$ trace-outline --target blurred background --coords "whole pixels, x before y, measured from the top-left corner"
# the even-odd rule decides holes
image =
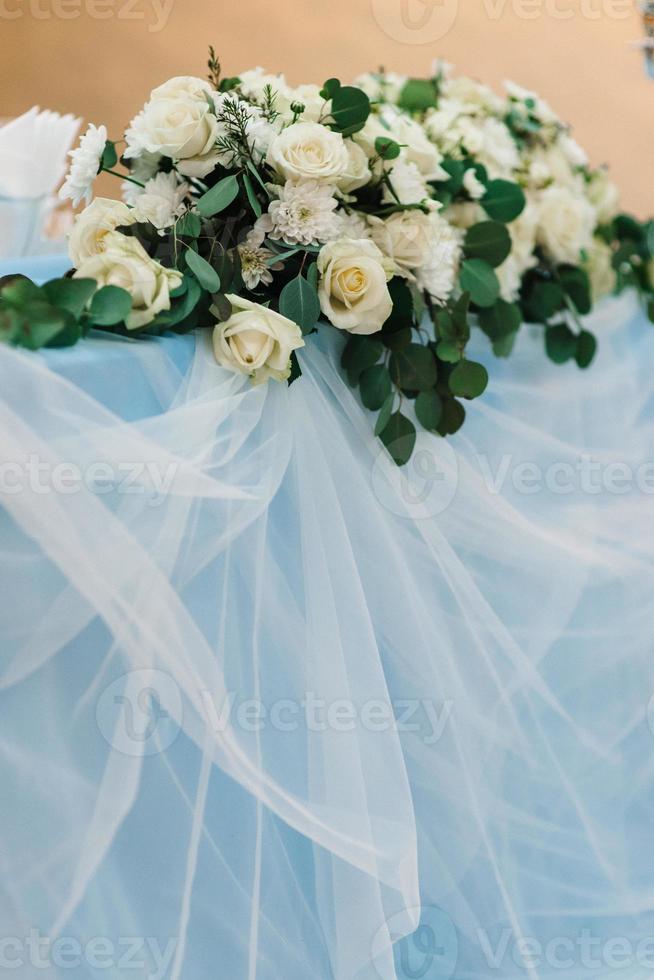
[[[537,90],[570,123],[594,163],[608,163],[623,191],[624,205],[643,216],[654,211],[652,171],[654,102],[654,82],[646,79],[642,53],[630,45],[643,35],[637,0],[314,0],[267,2],[260,0],[0,0],[0,117],[16,116],[34,104],[80,115],[88,121],[107,124],[111,138],[118,138],[155,85],[176,74],[205,75],[208,43],[215,45],[227,75],[258,65],[285,73],[291,83],[322,81],[333,74],[348,80],[359,72],[383,66],[403,73],[426,74],[436,56],[454,63],[460,71],[498,86],[505,77]]]

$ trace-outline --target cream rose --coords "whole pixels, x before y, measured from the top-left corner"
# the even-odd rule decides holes
[[[125,236],[117,232],[111,232],[104,238],[104,251],[85,260],[78,268],[74,277],[95,279],[99,286],[114,285],[126,290],[132,295],[132,311],[124,322],[128,330],[137,329],[151,322],[157,313],[170,308],[170,292],[181,284],[182,275],[174,270],[166,269],[150,257],[137,239]]]
[[[589,247],[596,224],[596,212],[590,203],[581,195],[568,188],[552,185],[540,194],[537,235],[537,241],[556,262],[575,264],[579,262],[581,250]]]
[[[143,149],[177,160],[186,161],[204,157],[213,150],[219,131],[218,121],[208,101],[182,94],[178,97],[161,97],[149,102],[133,122],[126,135],[128,147],[124,157],[129,158],[139,155]]]
[[[228,320],[217,324],[213,333],[213,348],[217,362],[222,366],[236,372],[249,375],[254,384],[260,384],[271,378],[278,381],[284,381],[289,377],[291,368],[291,353],[305,345],[299,326],[280,314],[258,304],[233,294],[228,294],[227,298],[232,305],[234,311]]]
[[[357,334],[371,334],[379,331],[392,311],[392,301],[388,290],[387,281],[393,273],[385,267],[383,254],[373,241],[365,239],[353,240],[343,239],[324,246],[320,251],[317,262],[320,275],[319,295],[322,312],[335,327]]]
[[[370,232],[372,239],[381,251],[393,264],[395,273],[409,279],[414,279],[413,272],[427,261],[431,248],[430,233],[431,225],[427,215],[417,210],[396,213],[385,219],[374,216],[369,217]]]
[[[137,220],[132,211],[124,203],[114,200],[97,198],[77,216],[70,233],[68,246],[70,259],[75,267],[79,267],[83,262],[100,253],[106,248],[106,236],[121,226],[129,226]]]
[[[175,76],[156,88],[151,92],[150,101],[155,101],[185,98],[191,98],[199,100],[213,98],[215,92],[209,82],[201,78],[193,76]]]
[[[595,208],[597,213],[598,223],[602,225],[610,223],[620,210],[620,193],[618,188],[609,177],[606,170],[602,169],[593,173],[587,192],[589,200]]]
[[[267,152],[267,163],[281,176],[287,180],[313,179],[323,183],[337,184],[338,179],[347,175],[350,164],[350,157],[342,135],[317,123],[301,122],[289,126],[273,139]]]

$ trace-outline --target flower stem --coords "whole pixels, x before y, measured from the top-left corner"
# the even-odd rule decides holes
[[[125,175],[117,172],[111,169],[102,168],[102,172],[115,176],[123,180],[127,181],[136,185],[142,188],[146,185],[130,176]]]

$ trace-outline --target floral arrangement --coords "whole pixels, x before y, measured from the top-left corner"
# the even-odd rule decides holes
[[[503,96],[439,63],[430,79],[418,79],[382,72],[365,75],[349,86],[335,80],[292,88],[283,77],[256,69],[226,79],[211,48],[208,79],[178,76],[157,88],[127,129],[121,155],[103,127],[90,126],[73,156],[62,194],[88,205],[77,217],[69,241],[73,272],[40,287],[18,276],[0,283],[0,337],[30,348],[74,343],[95,327],[134,336],[211,327],[216,361],[225,368],[248,376],[253,383],[295,380],[301,373],[297,354],[316,329],[337,329],[346,335],[341,365],[366,408],[377,413],[375,431],[399,465],[411,458],[418,424],[444,437],[456,432],[465,420],[464,402],[482,395],[489,379],[485,367],[465,356],[471,329],[482,329],[500,358],[509,355],[522,322],[542,323],[545,351],[551,360],[589,366],[597,344],[581,319],[602,296],[634,286],[654,313],[654,227],[619,212],[618,193],[604,169],[591,169],[584,153],[549,106],[536,95],[508,82]],[[122,177],[123,200],[91,199],[94,180],[103,171]]]

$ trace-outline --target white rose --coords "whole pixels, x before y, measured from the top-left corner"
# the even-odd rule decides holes
[[[347,168],[343,176],[337,181],[337,188],[346,195],[370,182],[371,174],[368,164],[368,159],[363,149],[349,138],[345,142],[348,158]]]
[[[185,183],[179,184],[175,172],[169,173],[161,173],[146,183],[143,193],[136,199],[133,214],[136,220],[140,222],[149,222],[159,230],[163,230],[170,227],[185,209],[184,198],[191,188]]]
[[[124,156],[129,159],[140,155],[143,150],[183,161],[205,157],[214,147],[219,130],[218,122],[208,101],[185,95],[171,98],[159,98],[148,103],[132,123],[126,134],[128,146]]]
[[[466,201],[452,204],[443,212],[443,215],[451,225],[459,229],[466,230],[472,226],[487,219],[486,214],[481,205],[474,201]]]
[[[104,250],[88,259],[79,266],[74,277],[95,279],[100,287],[113,284],[126,290],[132,295],[132,311],[124,322],[128,330],[136,329],[150,323],[159,312],[170,308],[170,292],[181,284],[182,277],[179,272],[165,268],[150,257],[137,239],[125,236],[117,232],[109,232],[104,241]]]
[[[431,224],[427,215],[417,210],[410,210],[396,213],[385,219],[374,216],[369,217],[370,231],[372,239],[384,255],[393,262],[394,273],[413,280],[413,272],[427,261],[431,248],[430,234]]]
[[[407,161],[400,157],[395,162],[389,178],[392,189],[385,185],[382,195],[383,203],[391,205],[400,203],[405,205],[431,201],[429,188],[415,163]],[[433,206],[437,206],[435,201]]]
[[[310,179],[325,183],[336,183],[339,178],[347,174],[350,163],[350,159],[345,142],[340,133],[336,133],[317,123],[301,122],[289,126],[273,139],[267,152],[267,163],[281,176],[287,180]]]
[[[313,122],[317,123],[322,113],[325,106],[325,101],[320,94],[320,86],[313,84],[303,84],[291,90],[289,94],[290,102],[295,102],[303,104],[305,108],[301,116],[301,120],[307,122]]]
[[[602,169],[593,173],[588,188],[587,193],[590,201],[596,210],[598,223],[602,225],[610,223],[620,210],[620,193],[618,188],[611,180],[606,170]]]
[[[154,89],[151,93],[149,101],[155,101],[185,98],[191,98],[199,100],[210,98],[216,93],[208,81],[194,76],[176,76]]]
[[[576,264],[580,261],[580,251],[590,245],[596,224],[596,213],[591,204],[581,195],[568,188],[552,185],[540,194],[537,236],[537,241],[555,262]]]
[[[410,163],[414,163],[425,180],[447,180],[449,175],[441,166],[442,156],[436,146],[428,139],[422,126],[411,118],[399,112],[393,114],[383,115],[384,121],[388,122],[390,128],[386,135],[393,139],[402,146],[402,158]]]
[[[599,238],[595,238],[590,246],[586,251],[586,257],[584,265],[589,277],[593,301],[596,302],[614,291],[616,284],[616,273],[612,264],[613,253],[609,245]]]
[[[372,241],[366,239],[356,240],[343,239],[324,246],[320,251],[317,262],[320,275],[319,294],[322,312],[335,327],[357,334],[370,334],[378,332],[392,311],[392,303],[387,284],[390,273],[385,267],[383,254]]]
[[[100,253],[106,248],[106,236],[121,226],[128,226],[137,221],[132,211],[123,203],[115,200],[97,198],[77,216],[69,237],[69,254],[72,264],[77,268],[88,259]]]
[[[227,321],[217,324],[213,333],[213,348],[217,362],[222,366],[236,372],[249,375],[255,385],[270,379],[284,381],[289,377],[291,366],[290,358],[293,351],[305,345],[299,326],[280,314],[258,304],[233,294],[228,294],[227,298],[232,305],[234,312]]]

